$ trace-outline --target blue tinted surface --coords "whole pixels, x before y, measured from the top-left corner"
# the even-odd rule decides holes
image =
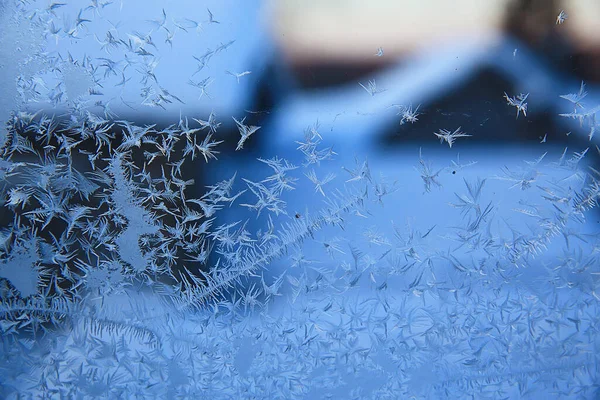
[[[302,86],[302,65],[290,65],[269,34],[264,5],[257,1],[159,2],[69,2],[5,1],[0,4],[0,121],[0,333],[0,398],[103,398],[282,399],[597,398],[599,393],[600,261],[596,119],[600,103],[598,87],[561,68],[508,33],[492,45],[465,41],[419,50],[355,81],[309,89]]]

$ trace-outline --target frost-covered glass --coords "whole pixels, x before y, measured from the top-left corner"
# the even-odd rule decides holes
[[[551,398],[596,399],[600,397],[600,149],[597,145],[600,107],[600,36],[597,23],[600,5],[589,1],[464,0],[282,1],[237,0],[175,1],[111,0],[74,1],[0,0],[0,399],[490,399]]]

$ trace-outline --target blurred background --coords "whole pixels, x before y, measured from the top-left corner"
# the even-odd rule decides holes
[[[423,190],[417,170],[420,149],[438,169],[477,160],[470,168],[474,176],[497,176],[502,167],[524,160],[533,160],[548,152],[547,160],[556,160],[568,146],[570,152],[588,151],[587,162],[597,163],[594,115],[583,122],[559,115],[573,112],[573,104],[559,96],[578,92],[583,81],[588,93],[578,109],[589,110],[600,105],[600,3],[592,0],[477,0],[369,1],[350,0],[206,1],[202,3],[181,0],[167,6],[160,1],[131,0],[85,4],[32,2],[41,9],[28,12],[32,19],[45,13],[52,18],[44,31],[15,39],[11,27],[18,25],[5,14],[0,48],[7,60],[19,56],[27,46],[43,45],[58,66],[30,76],[16,94],[13,82],[23,74],[16,63],[6,64],[0,75],[4,92],[2,110],[12,110],[9,99],[25,98],[32,109],[49,109],[57,115],[84,108],[108,118],[165,127],[193,117],[206,120],[211,112],[221,124],[216,136],[221,140],[219,162],[188,164],[186,175],[195,177],[194,195],[201,196],[205,187],[243,170],[245,178],[264,177],[269,169],[255,158],[281,157],[302,164],[298,144],[308,127],[317,126],[325,146],[333,146],[338,161],[319,165],[319,177],[333,172],[341,185],[348,177],[342,167],[354,166],[354,157],[368,158],[373,171],[404,183],[403,193]],[[461,188],[467,170],[455,167],[441,177],[448,200]],[[302,211],[322,202],[310,189],[289,197],[290,206]],[[240,134],[233,118],[261,128],[246,141],[243,151],[234,151]],[[434,132],[459,129],[471,137],[459,139],[452,148],[440,143]],[[508,105],[504,94],[512,97],[527,93],[527,115]],[[398,199],[414,215],[421,214],[419,196]],[[410,107],[419,113],[413,122],[403,121],[400,107]],[[443,214],[429,213],[426,218],[443,218]],[[432,194],[443,203],[442,191]],[[35,66],[35,59],[21,64]]]
[[[357,151],[376,159],[395,152],[399,155],[385,168],[389,174],[412,170],[419,148],[431,148],[432,157],[455,158],[459,153],[480,160],[482,155],[493,158],[499,167],[506,165],[508,154],[524,159],[536,157],[547,151],[560,155],[566,146],[576,152],[595,147],[597,136],[590,138],[590,131],[595,127],[558,115],[574,111],[572,104],[559,96],[578,92],[583,81],[588,94],[583,102],[588,110],[600,104],[600,26],[595,22],[600,15],[600,3],[589,0],[496,0],[488,1],[460,0],[449,3],[441,0],[411,1],[308,1],[285,0],[263,3],[257,16],[263,21],[264,32],[258,32],[257,50],[239,64],[253,73],[240,79],[239,98],[248,101],[233,108],[246,110],[244,117],[253,124],[262,126],[261,132],[250,139],[251,152],[235,155],[241,165],[258,154],[284,155],[292,151],[308,126],[318,123],[326,140],[351,161]],[[433,133],[443,129],[453,130],[457,128],[473,136],[462,140],[451,150],[440,144]],[[515,108],[506,104],[505,95],[529,94],[527,115],[516,116]],[[397,105],[419,107],[418,122],[401,124]],[[376,82],[376,94],[362,88],[371,81]],[[225,121],[233,138],[238,134],[234,125]],[[588,151],[589,160],[596,162],[598,151]],[[566,20],[558,21],[559,14],[564,10]],[[219,174],[220,170],[209,170],[208,175]],[[410,153],[413,158],[399,157]]]
[[[277,130],[288,124],[306,125],[317,118],[323,124],[336,124],[335,130],[344,131],[343,136],[367,136],[372,140],[434,139],[431,133],[444,124],[461,126],[474,135],[468,143],[495,140],[534,141],[548,133],[549,142],[565,140],[563,130],[572,130],[567,121],[560,122],[559,114],[570,107],[559,95],[577,91],[582,79],[586,82],[590,94],[587,100],[595,106],[598,102],[600,33],[594,20],[600,15],[600,5],[591,1],[571,1],[499,0],[483,2],[465,0],[448,3],[443,1],[377,1],[366,3],[358,1],[278,1],[268,8],[268,25],[280,57],[273,66],[276,70],[289,69],[293,84],[287,91],[290,95],[277,105],[278,114],[272,118]],[[517,121],[506,118],[513,110],[500,100],[504,92],[511,94],[530,93],[528,117]],[[419,123],[399,128],[392,104],[421,105]],[[372,97],[357,84],[375,80],[381,92]],[[565,6],[568,10],[568,23],[556,24],[557,16]],[[384,55],[375,56],[380,47]]]
[[[464,176],[497,176],[503,167],[549,154],[546,160],[557,160],[567,146],[570,153],[588,150],[586,160],[595,165],[598,157],[595,113],[584,122],[559,115],[574,112],[573,104],[559,96],[578,92],[583,81],[587,95],[575,109],[591,110],[600,103],[600,3],[592,0],[477,0],[369,1],[350,0],[206,1],[201,6],[189,0],[167,5],[160,1],[132,0],[83,4],[37,3],[54,18],[41,36],[34,32],[14,50],[10,20],[3,24],[0,50],[14,59],[29,39],[33,47],[44,36],[46,53],[57,54],[56,67],[32,75],[31,84],[10,95],[21,72],[7,63],[0,74],[4,92],[2,110],[13,109],[7,100],[26,96],[32,109],[49,109],[56,114],[83,107],[106,118],[165,127],[189,118],[207,119],[212,112],[219,123],[219,162],[187,164],[187,176],[194,175],[196,196],[201,196],[205,186],[230,177],[239,170],[247,179],[263,178],[269,169],[255,158],[281,157],[302,164],[298,144],[308,128],[316,125],[325,145],[337,152],[336,161],[319,166],[319,176],[335,173],[340,184],[350,178],[342,168],[355,165],[354,157],[368,158],[373,171],[401,182],[403,193],[420,193],[419,151],[438,168],[450,171],[441,175],[444,189],[431,195],[441,203],[463,187]],[[310,187],[289,197],[289,206],[301,212],[323,202]],[[444,219],[444,213],[422,213],[420,196],[398,198],[410,215],[420,215],[427,220]],[[261,128],[246,141],[243,151],[234,151],[240,135],[233,118]],[[458,128],[471,137],[459,139],[451,149],[433,134],[443,129],[453,131]],[[528,93],[526,116],[507,104],[505,94],[511,97]],[[417,120],[402,123],[401,106],[418,110]],[[231,209],[231,219],[238,219],[239,206]],[[461,163],[479,162],[463,171]]]
[[[389,199],[385,209],[372,214],[369,223],[383,230],[389,229],[390,220],[402,224],[408,221],[422,227],[451,221],[443,206],[455,200],[454,194],[464,191],[464,179],[488,178],[487,193],[507,209],[537,200],[518,189],[506,190],[506,182],[494,180],[504,167],[515,167],[546,154],[545,162],[557,161],[566,147],[570,153],[588,150],[587,161],[592,167],[598,164],[597,137],[589,134],[597,127],[594,119],[589,125],[558,115],[573,112],[573,105],[559,96],[579,92],[583,80],[588,94],[583,101],[586,110],[600,105],[600,27],[596,22],[600,16],[600,3],[592,1],[502,0],[485,1],[463,0],[449,2],[441,0],[411,1],[310,1],[284,0],[265,3],[256,17],[264,22],[256,50],[239,67],[253,72],[240,79],[240,98],[248,101],[233,108],[236,118],[245,117],[249,124],[263,126],[250,140],[244,152],[221,153],[222,163],[210,163],[203,169],[206,182],[228,178],[238,171],[263,177],[269,168],[247,168],[258,157],[268,158],[276,156],[297,160],[297,147],[307,128],[316,124],[325,142],[337,151],[336,161],[321,164],[318,170],[320,176],[330,172],[338,175],[338,184],[352,177],[341,168],[355,165],[354,157],[367,158],[374,174],[397,181],[400,190]],[[443,189],[423,195],[423,185],[417,170],[420,152],[441,172],[440,179]],[[287,200],[290,209],[301,213],[322,207],[322,199],[308,186],[294,192]],[[451,149],[433,135],[441,129],[458,129],[472,136],[458,140]],[[529,94],[527,114],[517,115],[515,108],[507,105],[504,95]],[[418,107],[418,122],[401,124],[398,105]],[[549,263],[561,256],[561,244],[550,249],[544,257]],[[239,136],[236,126],[224,119],[224,130],[234,140]],[[597,230],[598,219],[593,217],[581,231],[591,234]],[[364,88],[372,80],[378,85],[373,94]],[[526,224],[522,216],[512,215],[507,219]],[[245,218],[232,209],[232,221]],[[475,161],[469,168],[455,167]],[[563,10],[567,20],[557,20]]]
[[[511,287],[526,288],[527,306],[536,307],[536,297],[548,302],[553,313],[560,293],[579,311],[596,308],[591,296],[598,300],[599,207],[582,216],[573,210],[555,213],[556,203],[569,205],[589,177],[576,171],[590,166],[600,170],[596,114],[600,109],[600,3],[596,0],[369,0],[223,0],[191,1],[127,0],[56,3],[21,1],[23,5],[38,4],[46,28],[17,34],[24,20],[11,21],[0,2],[0,123],[12,109],[47,112],[75,122],[88,111],[111,121],[127,120],[139,125],[198,127],[193,118],[208,120],[211,113],[220,125],[214,136],[220,142],[217,162],[199,157],[183,166],[181,176],[196,181],[186,192],[187,199],[203,197],[209,185],[236,176],[235,193],[247,190],[234,205],[219,211],[210,229],[236,220],[244,240],[259,242],[258,232],[315,214],[328,207],[308,176],[313,167],[318,177],[336,176],[325,188],[328,197],[362,179],[373,179],[371,186],[390,193],[380,205],[376,193],[369,193],[368,207],[344,214],[342,228],[329,226],[311,234],[311,238],[240,285],[252,292],[260,279],[271,283],[286,273],[282,299],[271,306],[297,308],[299,320],[313,312],[295,299],[318,289],[324,276],[358,270],[359,260],[367,266],[357,275],[343,274],[349,281],[343,290],[332,287],[323,292],[325,302],[337,297],[364,303],[384,288],[408,301],[409,308],[438,308],[445,311],[444,301],[462,290],[475,303],[490,304]],[[263,183],[274,172],[263,160],[278,157],[299,166],[293,174],[295,190],[281,195],[287,214],[256,213],[244,206],[258,201],[242,178]],[[486,179],[481,202],[489,207],[472,219],[452,204],[478,179]],[[308,132],[332,158],[309,165],[299,148]],[[452,145],[441,143],[435,132],[459,130],[467,134]],[[236,120],[260,128],[237,150],[240,130]],[[41,48],[53,65],[42,67],[24,54],[31,48]],[[396,251],[407,269],[392,275],[385,264]],[[535,248],[537,241],[556,218],[551,245]],[[498,336],[525,337],[532,326],[516,331],[498,329]],[[526,114],[506,101],[520,95],[527,100]],[[576,353],[593,353],[593,332],[586,345],[573,344]],[[568,358],[565,348],[548,347],[548,358]],[[481,313],[491,325],[504,306]],[[488,284],[487,270],[499,273],[498,288]],[[511,248],[518,242],[534,246],[532,252]],[[435,358],[423,360],[431,380]],[[219,268],[214,258],[196,268]],[[437,298],[432,289],[444,284],[444,297]],[[347,311],[341,307],[323,320],[339,317]],[[417,352],[438,351],[427,341]],[[556,323],[557,343],[567,333]],[[123,123],[111,127],[117,136],[123,135]],[[415,382],[426,387],[429,381],[416,374]],[[158,161],[152,174],[166,174]],[[234,296],[245,288],[234,286],[227,295]],[[492,218],[480,229],[488,209]],[[496,335],[488,325],[482,336]],[[360,278],[367,283],[351,290]],[[506,347],[511,356],[522,350]],[[33,21],[39,10],[27,11]],[[584,162],[570,162],[585,153]],[[579,334],[579,320],[570,319]],[[522,311],[514,321],[528,319]],[[484,235],[467,237],[479,229]],[[354,256],[357,247],[365,257]],[[299,282],[308,275],[311,283]]]
[[[134,0],[116,2],[92,2],[90,7],[70,2],[50,11],[55,20],[45,33],[47,54],[59,53],[62,61],[72,59],[81,66],[89,58],[96,68],[92,76],[50,72],[41,78],[55,100],[58,85],[64,95],[51,103],[35,97],[32,107],[62,107],[94,88],[94,92],[85,99],[86,105],[101,104],[93,110],[100,113],[108,107],[118,118],[171,124],[182,115],[205,117],[212,111],[223,124],[221,134],[238,135],[232,116],[262,126],[261,133],[250,139],[248,145],[274,144],[278,138],[291,143],[317,120],[332,136],[385,143],[418,139],[435,142],[432,131],[457,125],[473,135],[468,144],[498,139],[532,143],[548,133],[548,143],[565,141],[564,131],[576,133],[569,140],[587,137],[586,129],[577,130],[578,121],[561,118],[557,114],[572,111],[570,104],[558,95],[577,92],[583,80],[589,93],[584,103],[591,108],[599,104],[598,85],[600,78],[600,4],[592,0],[515,0],[399,1],[375,0],[367,3],[357,0],[205,1],[201,7],[195,2],[180,1],[164,8],[164,2]],[[502,98],[505,92],[512,96],[529,92],[527,117],[505,119],[516,111]],[[395,105],[419,107],[419,123],[400,125]],[[2,81],[9,82],[20,72],[4,68]],[[156,100],[163,89],[177,97],[166,101]],[[373,95],[364,89],[372,80],[376,85]],[[562,9],[567,17],[562,24],[556,22]],[[5,40],[10,40],[9,24],[5,24]],[[141,47],[149,54],[130,52]],[[13,48],[7,41],[3,51]]]

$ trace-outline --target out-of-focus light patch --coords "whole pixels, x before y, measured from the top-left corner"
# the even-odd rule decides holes
[[[600,47],[600,2],[596,0],[571,0],[565,1],[561,4],[569,18],[563,23],[561,27],[567,30],[574,40],[574,45],[582,49],[595,48]]]
[[[350,61],[371,59],[377,48],[382,47],[386,50],[385,57],[391,57],[425,47],[466,37],[470,39],[477,38],[483,42],[492,41],[499,35],[508,0],[458,0],[454,1],[438,0],[409,1],[375,0],[367,2],[355,0],[346,1],[334,0],[282,0],[272,3],[272,29],[285,54],[294,60],[319,59]]]

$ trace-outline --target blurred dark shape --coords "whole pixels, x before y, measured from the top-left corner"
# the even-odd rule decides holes
[[[515,36],[533,48],[539,47],[543,47],[556,39],[555,29],[556,19],[558,13],[560,9],[558,0],[514,0],[509,3],[505,26],[506,32]]]
[[[574,38],[564,33],[564,30],[557,29],[556,19],[561,8],[561,2],[554,0],[514,0],[509,3],[505,26],[505,31],[517,38],[524,43],[541,57],[552,63],[554,67],[590,83],[600,82],[600,48],[581,48],[573,42]]]
[[[540,141],[539,132],[547,133],[552,140],[563,141],[564,133],[553,122],[553,116],[550,110],[540,113],[528,114],[528,117],[515,118],[515,109],[502,100],[502,93],[515,91],[513,83],[490,68],[483,68],[472,76],[468,81],[459,88],[440,97],[423,107],[419,120],[414,124],[392,125],[382,135],[381,145],[388,146],[400,142],[432,143],[433,133],[442,128],[453,130],[461,126],[461,130],[473,136],[461,142],[459,147],[480,146],[487,144],[513,146],[516,142],[534,144]]]
[[[323,89],[334,86],[355,83],[371,75],[386,65],[380,61],[375,60],[371,63],[350,64],[346,63],[336,63],[329,61],[323,64],[313,65],[296,65],[292,66],[295,76],[300,87],[304,89],[315,89],[319,88]]]
[[[571,55],[569,60],[570,62],[571,70],[576,74],[589,83],[593,82],[600,83],[600,48],[597,48],[582,52],[578,51]]]
[[[523,89],[524,76],[544,75],[551,78],[550,84],[558,88],[571,81],[598,82],[598,68],[594,68],[600,59],[595,55],[579,51],[574,38],[563,25],[557,25],[556,20],[561,8],[561,2],[557,0],[513,0],[508,3],[503,26],[503,41],[500,45],[490,44],[490,59],[477,68],[470,78],[448,92],[441,91],[439,96],[422,105],[418,123],[399,125],[398,121],[388,124],[381,132],[371,132],[374,140],[385,146],[400,142],[430,140],[438,129],[455,129],[460,126],[474,136],[463,142],[461,146],[480,145],[490,142],[497,144],[538,143],[545,137],[555,145],[576,144],[586,145],[584,138],[576,135],[568,137],[564,126],[557,122],[558,109],[538,103],[537,110],[515,119],[514,108],[507,106],[503,98],[505,92],[517,96]],[[293,65],[276,65],[273,69],[284,68],[291,70],[296,89],[303,91],[327,90],[341,85],[355,85],[359,82],[365,82],[378,71],[387,67],[398,68],[412,55],[406,54],[404,59],[385,57],[372,57],[357,62],[315,58],[297,59]],[[514,57],[505,55],[506,47],[515,46]],[[537,85],[537,89],[554,94],[552,90]],[[533,64],[527,62],[520,64],[520,60],[528,58],[535,60]],[[531,64],[541,68],[540,72],[531,71]],[[514,73],[521,76],[515,80]]]

